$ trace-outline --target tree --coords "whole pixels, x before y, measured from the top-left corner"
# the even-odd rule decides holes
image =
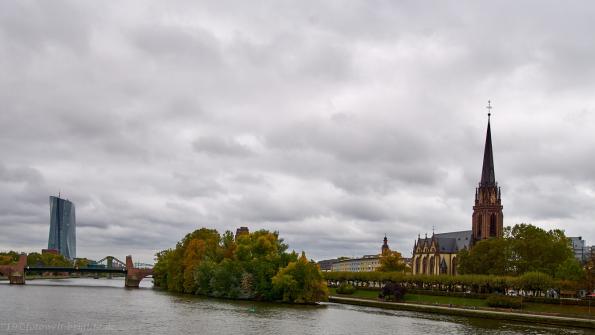
[[[517,275],[532,271],[538,271],[554,276],[558,267],[566,260],[574,257],[569,241],[561,230],[554,230],[546,231],[538,227],[528,224],[517,224],[512,228],[508,237],[512,254],[510,261]]]
[[[0,255],[0,265],[8,265],[13,263],[13,260],[11,256],[5,255]]]
[[[167,249],[156,254],[156,263],[153,270],[154,281],[155,285],[172,291],[221,297],[266,300],[275,300],[281,298],[280,293],[273,289],[272,279],[279,271],[290,263],[297,261],[297,254],[287,252],[287,246],[279,236],[277,232],[262,230],[234,237],[232,233],[228,231],[221,235],[215,230],[203,228],[186,235],[173,249]]]
[[[20,253],[19,253],[15,251],[10,251],[8,252],[4,252],[0,253],[0,265],[8,265],[13,263],[17,263],[20,256]]]
[[[528,292],[532,292],[533,295],[539,295],[539,293],[543,292],[552,287],[553,283],[552,279],[549,275],[539,272],[528,272],[520,276],[518,281],[519,287]]]
[[[89,266],[90,260],[86,258],[76,258],[74,262],[74,266],[80,268],[85,268]]]
[[[380,266],[376,271],[387,272],[394,272],[392,271],[404,272],[407,267],[400,253],[396,251],[389,251],[380,257],[379,263],[380,261]]]
[[[566,280],[577,281],[582,281],[586,279],[586,273],[580,263],[577,259],[573,257],[566,260],[560,264],[556,270],[555,277],[561,279]]]
[[[27,255],[27,266],[37,266],[60,267],[69,267],[73,266],[73,262],[67,259],[62,255],[58,254],[54,254],[48,253],[42,254],[34,252]]]
[[[509,274],[511,271],[509,264],[510,256],[510,246],[508,240],[500,238],[484,240],[477,243],[470,251],[466,249],[461,251],[458,256],[459,266],[458,271],[462,274],[480,274],[503,275]]]
[[[498,238],[479,241],[470,251],[463,250],[458,253],[459,269],[460,274],[522,275],[527,272],[542,272],[554,277],[558,275],[568,276],[571,269],[574,257],[569,241],[561,230],[554,230],[546,231],[538,227],[528,224],[519,224],[512,227],[506,227],[504,238]]]
[[[301,256],[297,261],[289,263],[286,267],[280,270],[272,279],[274,290],[280,293],[283,301],[295,303],[314,303],[327,300],[328,294],[328,290],[326,286],[326,282],[323,277],[317,264],[313,262],[308,261],[303,251]]]

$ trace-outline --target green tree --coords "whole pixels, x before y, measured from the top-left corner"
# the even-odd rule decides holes
[[[376,271],[387,272],[404,272],[407,267],[404,261],[402,256],[399,252],[395,251],[389,251],[388,253],[381,255],[379,262],[380,262],[380,266]]]
[[[74,262],[74,266],[80,268],[85,268],[89,266],[90,260],[86,258],[76,258]]]
[[[173,249],[164,250],[156,254],[156,261],[153,271],[155,285],[172,291],[232,298],[246,298],[264,300],[272,300],[281,299],[273,288],[272,279],[280,270],[298,259],[295,252],[288,253],[286,244],[279,238],[278,233],[262,230],[234,237],[232,233],[228,231],[221,235],[215,230],[203,228],[186,235]]]
[[[35,252],[27,254],[27,266],[36,266],[59,267],[73,267],[73,262],[67,259],[62,255],[58,254],[54,254],[48,253],[42,254]]]
[[[532,271],[539,271],[554,276],[556,271],[561,264],[568,259],[574,257],[569,241],[561,230],[554,230],[546,231],[538,227],[528,224],[517,224],[511,230],[508,239],[511,244],[511,264],[517,274],[521,274]]]
[[[6,252],[1,252],[0,255],[0,265],[8,265],[13,263],[17,263],[20,256],[20,253],[10,250],[12,251]]]
[[[275,291],[280,292],[283,301],[295,303],[314,303],[327,300],[328,294],[328,290],[326,286],[326,282],[323,277],[317,264],[313,262],[309,262],[303,252],[301,256],[297,261],[289,263],[286,267],[280,270],[272,279],[273,284]]]
[[[569,258],[560,264],[556,270],[555,277],[560,279],[567,280],[575,281],[577,282],[586,280],[586,275],[585,271],[578,260],[573,257]]]
[[[460,274],[518,275],[529,272],[542,272],[554,277],[558,274],[567,276],[571,266],[570,262],[574,257],[569,241],[561,230],[554,230],[546,231],[538,227],[528,224],[519,224],[512,227],[506,227],[504,238],[491,239],[479,241],[471,250],[463,250],[459,252],[458,257],[459,265],[458,269]]]
[[[518,284],[523,290],[530,292],[534,295],[539,295],[540,293],[545,291],[553,286],[553,281],[550,275],[539,272],[532,271],[534,272],[528,272],[519,277]]]
[[[501,238],[495,238],[493,239],[483,240],[477,243],[470,251],[465,249],[460,252],[458,256],[459,266],[458,271],[462,274],[478,274],[505,275],[511,273],[510,264],[510,244],[509,240]]]

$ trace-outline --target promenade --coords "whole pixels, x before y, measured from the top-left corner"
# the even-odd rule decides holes
[[[400,310],[450,315],[503,320],[527,323],[527,322],[562,326],[595,329],[595,320],[593,319],[566,317],[549,315],[518,312],[510,312],[498,310],[475,309],[421,304],[389,302],[367,299],[345,297],[329,296],[329,302],[354,305]]]

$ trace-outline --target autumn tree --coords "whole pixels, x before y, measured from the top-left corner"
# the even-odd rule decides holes
[[[277,232],[262,230],[247,234],[242,234],[235,237],[230,231],[220,235],[214,230],[202,228],[187,235],[178,243],[175,248],[162,251],[156,254],[156,263],[154,267],[154,285],[173,291],[220,297],[265,300],[277,300],[282,298],[273,288],[272,279],[279,271],[290,263],[297,261],[297,256],[294,252],[288,253],[287,246],[279,236]]]
[[[279,271],[272,279],[274,290],[280,294],[283,301],[295,303],[313,303],[321,301],[326,301],[328,296],[328,290],[326,286],[326,282],[323,277],[317,264],[313,262],[308,261],[303,251],[301,257],[296,261],[290,263],[284,268]]]
[[[395,271],[400,272],[404,272],[407,268],[407,266],[403,259],[402,255],[396,251],[389,251],[382,255],[381,254],[379,261],[380,265],[377,271],[386,272],[393,272]]]

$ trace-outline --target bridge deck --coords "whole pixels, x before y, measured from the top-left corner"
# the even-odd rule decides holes
[[[29,267],[25,267],[25,273],[38,272],[56,272],[79,273],[119,273],[126,274],[128,269],[122,268],[82,268],[60,267]]]

